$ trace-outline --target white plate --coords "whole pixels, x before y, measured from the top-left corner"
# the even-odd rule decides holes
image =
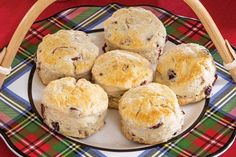
[[[117,110],[111,109],[109,109],[106,118],[106,124],[104,128],[103,128],[97,133],[85,139],[79,139],[68,137],[69,138],[77,142],[94,147],[107,150],[133,150],[142,149],[152,146],[150,145],[139,144],[126,139],[121,132],[120,125],[120,118],[118,113]],[[184,125],[183,126],[182,132],[179,133],[174,139],[178,139],[178,136],[182,135],[187,131],[192,128],[195,124],[194,124],[198,119],[204,112],[204,107],[206,103],[205,99],[203,101],[185,106],[181,107],[185,113]],[[43,91],[45,87],[41,82],[37,74],[37,72],[34,72],[32,80],[32,102],[35,106],[36,110],[40,113],[40,107]],[[102,48],[104,45],[104,36],[103,32],[96,32],[94,33],[90,33],[89,35],[95,43],[100,49],[101,54],[102,52]],[[174,44],[169,41],[168,41],[164,51],[165,51],[170,48]]]

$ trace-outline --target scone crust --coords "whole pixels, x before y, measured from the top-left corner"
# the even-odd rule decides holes
[[[167,86],[156,83],[151,83],[146,85],[130,89],[122,96],[119,102],[119,112],[121,116],[124,121],[130,121],[130,123],[134,123],[137,126],[151,127],[159,123],[160,122],[162,117],[165,117],[173,113],[179,105],[178,106],[178,101],[174,92],[168,87]]]
[[[89,136],[95,133],[103,127],[105,122],[105,118],[108,106],[108,97],[106,93],[99,85],[93,84],[88,81],[84,79],[81,79],[76,82],[75,78],[67,77],[55,81],[51,81],[45,89],[41,105],[41,114],[44,121],[50,128],[66,136],[74,137],[79,138],[84,138]]]
[[[132,7],[128,8],[123,8],[113,13],[113,15],[104,22],[104,28],[105,38],[108,49],[112,50],[117,49],[122,49],[138,53],[153,62],[157,59],[157,58],[162,52],[165,42],[167,33],[164,26],[160,20],[150,11],[139,7]]]
[[[133,87],[136,87],[147,83],[152,81],[153,77],[153,71],[152,71],[150,62],[148,62],[148,60],[141,56],[135,53],[130,52],[123,50],[114,50],[101,55],[97,58],[94,65],[92,69],[92,74],[94,79],[96,83],[100,84],[108,93],[108,95],[112,95],[112,92],[124,91]]]
[[[114,13],[113,14],[113,15],[104,22],[105,35],[105,39],[122,48],[127,49],[137,49],[141,50],[143,49],[156,47],[159,40],[165,38],[166,34],[166,32],[165,28],[162,23],[151,11],[143,9],[144,8],[138,7],[131,7],[129,8],[124,8],[120,9]],[[125,45],[121,44],[126,40],[130,40],[132,37],[132,42],[129,43],[129,45]],[[147,40],[148,37],[149,39],[152,35],[151,41]]]
[[[88,77],[90,71],[92,67],[95,60],[99,53],[99,49],[90,39],[84,32],[71,30],[61,30],[53,34],[50,34],[44,37],[42,42],[39,44],[37,52],[37,67],[39,76],[44,84],[48,84],[50,81],[67,76],[76,77],[74,78]]]
[[[178,98],[181,105],[185,105],[190,103],[197,102],[201,100],[207,96],[205,92],[208,88],[212,88],[213,82],[215,81],[216,69],[213,58],[209,52],[205,47],[195,44],[189,43],[191,44],[182,44],[175,46],[169,50],[162,56],[160,58],[158,63],[156,72],[155,81],[156,82],[167,85],[169,87],[175,92]]]
[[[183,114],[179,106],[176,96],[172,90],[167,86],[156,83],[151,83],[146,85],[134,88],[131,89],[124,94],[120,100],[119,105],[119,112],[121,116],[121,126],[123,134],[129,139],[140,143],[149,144],[155,144],[165,142],[170,139],[178,133],[181,129],[183,124],[184,118]]]
[[[46,105],[49,107],[57,109],[58,111],[65,112],[69,112],[71,108],[74,108],[80,111],[80,116],[87,116],[93,114],[98,114],[106,110],[108,106],[108,97],[105,91],[99,85],[90,83],[90,82],[85,79],[81,79],[76,82],[76,79],[70,77],[66,77],[61,79],[50,82],[47,87],[46,87],[43,95],[42,104]]]

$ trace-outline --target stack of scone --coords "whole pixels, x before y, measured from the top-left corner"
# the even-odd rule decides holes
[[[131,7],[118,10],[109,18],[104,23],[105,42],[107,46],[107,52],[99,56],[99,49],[89,38],[84,32],[68,30],[60,31],[51,35],[47,35],[39,46],[37,54],[37,67],[39,76],[43,83],[47,86],[44,92],[41,108],[41,113],[45,123],[51,128],[67,136],[82,138],[87,137],[95,133],[102,128],[108,107],[118,109],[121,117],[121,129],[124,135],[129,139],[140,143],[149,144],[155,144],[167,141],[180,132],[184,122],[184,114],[179,106],[199,101],[209,96],[216,77],[216,70],[213,59],[208,50],[202,46],[195,44],[185,44],[174,46],[163,54],[167,34],[164,26],[160,20],[150,11],[137,7]],[[95,84],[88,81],[93,80]]]
[[[108,97],[103,88],[84,79],[79,79],[82,78],[90,79],[91,75],[91,69],[99,52],[98,48],[83,31],[61,30],[54,34],[47,35],[39,45],[37,53],[37,68],[38,74],[43,84],[47,85],[47,86],[44,92],[41,107],[41,114],[46,124],[55,131],[59,132],[63,135],[80,138],[85,138],[95,133],[104,126],[104,122],[108,106]]]

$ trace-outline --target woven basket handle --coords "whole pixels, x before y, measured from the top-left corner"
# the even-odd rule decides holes
[[[37,1],[31,8],[24,17],[18,26],[11,39],[7,48],[4,48],[2,52],[0,54],[0,59],[1,67],[6,69],[10,69],[11,65],[20,46],[26,34],[32,25],[41,13],[50,5],[57,0],[37,0]],[[6,74],[0,73],[0,88],[5,80]]]
[[[232,48],[228,41],[224,39],[216,25],[212,18],[206,9],[201,3],[199,0],[184,0],[192,9],[198,17],[206,30],[217,49],[219,54],[221,57],[223,61],[225,67],[230,73],[234,81],[235,83],[236,81],[236,56],[235,52]]]
[[[24,17],[17,28],[10,41],[8,47],[3,49],[3,50],[0,54],[0,64],[1,62],[0,71],[0,87],[2,87],[2,85],[5,79],[6,75],[10,72],[10,68],[12,63],[19,48],[26,34],[39,15],[50,5],[57,0],[38,0],[31,8]],[[199,0],[184,0],[193,10],[197,15],[203,24],[218,50],[220,55],[224,62],[228,65],[228,69],[230,72],[235,82],[236,82],[236,56],[233,50],[228,42],[224,40],[218,29],[209,14],[200,2]]]

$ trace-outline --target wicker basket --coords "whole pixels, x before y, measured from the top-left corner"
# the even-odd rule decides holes
[[[25,36],[27,32],[30,28],[31,26],[40,14],[50,5],[56,1],[57,0],[38,0],[31,8],[21,21],[14,34],[10,41],[10,42],[7,48],[4,48],[0,54],[0,64],[1,62],[0,71],[0,87],[1,87],[5,79],[6,75],[8,75],[11,71],[11,65],[19,47]],[[236,82],[236,55],[234,51],[230,45],[227,40],[223,39],[223,38],[214,22],[207,11],[204,7],[200,2],[199,0],[184,0],[193,10],[199,18],[201,21],[212,40],[218,50],[219,53],[224,63],[225,68],[229,71],[234,81]]]

